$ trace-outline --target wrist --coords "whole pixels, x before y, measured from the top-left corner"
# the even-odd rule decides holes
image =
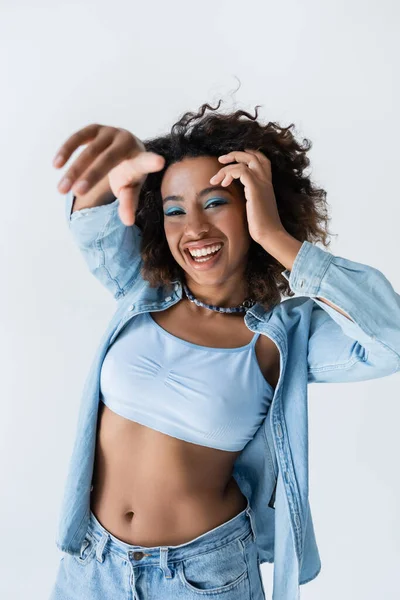
[[[260,244],[264,249],[267,252],[283,265],[285,269],[287,269],[291,271],[296,257],[303,243],[295,238],[285,230],[280,230],[264,236]]]

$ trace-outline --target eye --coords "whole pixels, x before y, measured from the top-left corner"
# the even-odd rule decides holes
[[[216,204],[217,206],[221,204],[225,204],[226,202],[225,200],[221,199],[219,200],[214,200],[207,205],[207,207],[208,209],[211,205]]]
[[[226,204],[228,202],[224,199],[223,198],[215,200],[209,202],[206,206],[207,209],[213,205],[219,206],[218,205]],[[166,216],[173,216],[181,214],[185,214],[176,209],[174,209],[170,211],[163,214]]]
[[[174,210],[164,213],[165,216],[175,216],[175,214],[185,214],[181,212],[178,212],[175,208]]]

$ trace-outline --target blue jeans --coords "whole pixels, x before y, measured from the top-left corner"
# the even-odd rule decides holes
[[[65,553],[61,560],[50,600],[222,600],[265,600],[265,592],[261,577],[256,546],[253,511],[248,503],[243,511],[228,521],[188,542],[175,546],[150,547],[131,545],[115,537],[100,524],[92,512],[86,536],[82,545],[80,557]]]

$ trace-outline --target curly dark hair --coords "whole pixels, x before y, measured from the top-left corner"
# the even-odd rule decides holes
[[[259,104],[255,108],[255,117],[242,109],[228,114],[216,113],[221,103],[221,99],[215,109],[206,103],[201,106],[198,113],[187,112],[171,127],[171,133],[142,141],[147,151],[154,152],[164,157],[166,163],[161,171],[148,174],[141,190],[135,218],[135,222],[142,231],[142,277],[149,282],[151,287],[170,284],[174,280],[184,281],[184,271],[171,254],[164,231],[164,216],[162,207],[161,184],[166,169],[172,164],[189,157],[212,156],[216,157],[234,150],[249,148],[260,151],[271,161],[272,178],[279,216],[285,229],[299,241],[321,242],[325,247],[329,246],[327,224],[330,219],[325,191],[313,185],[309,177],[302,173],[311,164],[306,154],[313,145],[305,138],[302,146],[292,133],[293,123],[285,128],[272,121],[265,125],[257,121]],[[248,285],[249,296],[268,310],[281,301],[281,294],[288,296],[294,295],[282,273],[285,267],[253,240],[250,245],[245,273]],[[244,187],[239,180],[233,180],[239,184],[244,194]],[[207,109],[214,112],[205,115]]]

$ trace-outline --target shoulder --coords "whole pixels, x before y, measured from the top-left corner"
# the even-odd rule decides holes
[[[287,322],[294,320],[298,321],[299,319],[304,320],[308,320],[315,304],[312,298],[304,296],[293,296],[295,297],[286,298],[276,305],[267,316],[266,314],[267,320],[277,318]]]
[[[293,343],[295,339],[299,338],[306,339],[309,337],[312,324],[314,318],[313,309],[318,306],[313,299],[305,296],[296,296],[283,300],[270,311],[266,312],[262,320],[267,326],[275,330],[277,334],[286,340],[287,344]]]

